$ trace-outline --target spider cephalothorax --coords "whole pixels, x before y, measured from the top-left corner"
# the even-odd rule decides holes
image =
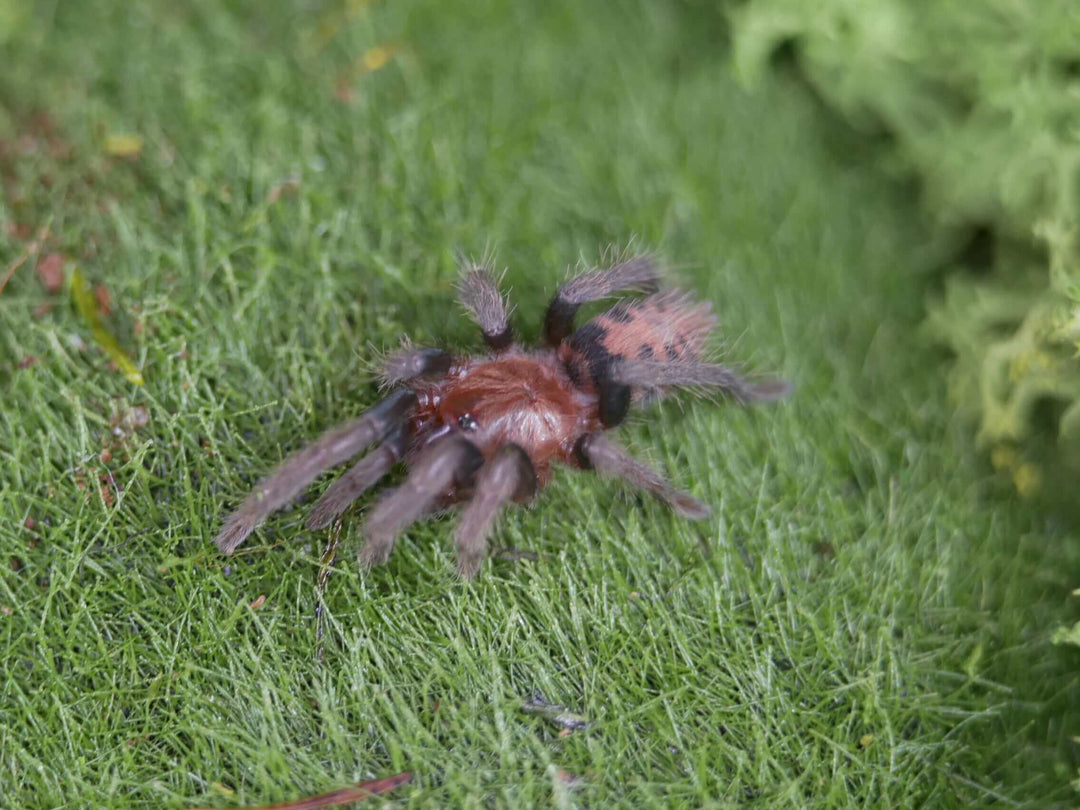
[[[742,403],[780,398],[789,390],[780,380],[750,382],[728,367],[702,360],[706,340],[716,321],[709,306],[675,290],[660,291],[660,273],[648,257],[635,257],[606,269],[583,273],[560,288],[548,307],[543,327],[547,348],[527,350],[516,345],[505,302],[487,267],[467,266],[459,288],[460,301],[480,327],[489,352],[481,356],[456,358],[441,350],[408,348],[389,356],[383,370],[384,381],[398,390],[356,419],[334,429],[288,459],[226,521],[215,542],[229,554],[272,512],[288,503],[326,469],[345,462],[373,443],[377,446],[331,486],[315,506],[307,526],[323,529],[402,460],[410,470],[403,484],[378,501],[368,516],[360,559],[366,567],[386,561],[400,531],[427,513],[464,502],[457,533],[460,574],[471,577],[480,567],[490,526],[499,509],[509,501],[528,502],[548,480],[552,461],[616,476],[648,491],[688,518],[704,518],[707,507],[607,440],[604,433],[623,422],[632,404],[657,398],[678,387],[717,388]],[[632,288],[650,294],[618,304],[574,331],[574,317],[580,305]]]

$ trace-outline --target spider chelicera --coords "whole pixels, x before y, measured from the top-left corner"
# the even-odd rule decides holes
[[[215,541],[223,553],[232,553],[270,513],[288,504],[326,469],[342,464],[373,444],[377,446],[330,486],[309,515],[308,528],[323,529],[402,460],[409,470],[404,482],[377,501],[367,516],[359,559],[366,568],[386,561],[400,532],[423,515],[463,502],[456,534],[459,574],[471,578],[483,562],[487,534],[499,510],[509,502],[528,503],[548,481],[553,461],[614,476],[646,490],[686,517],[701,519],[709,508],[612,443],[604,434],[624,421],[632,405],[650,402],[678,388],[716,388],[741,403],[782,398],[790,386],[779,379],[748,380],[731,367],[704,361],[705,343],[716,322],[709,303],[696,302],[685,292],[661,289],[661,276],[652,258],[638,255],[606,269],[584,272],[560,287],[547,309],[543,331],[547,348],[527,349],[516,344],[505,301],[488,266],[467,265],[458,288],[460,301],[482,331],[488,352],[480,356],[456,357],[438,348],[407,348],[390,355],[383,366],[384,381],[398,390],[355,419],[333,429],[292,456],[262,482],[225,523]],[[574,317],[580,306],[628,289],[648,295],[619,303],[574,331]]]

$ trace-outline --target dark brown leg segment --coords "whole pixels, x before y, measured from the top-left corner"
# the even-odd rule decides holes
[[[688,494],[677,489],[662,476],[611,442],[601,434],[595,433],[582,436],[575,448],[575,456],[585,469],[594,469],[602,474],[620,478],[649,492],[685,517],[696,519],[702,519],[708,516],[710,508]]]
[[[456,542],[458,553],[458,573],[463,578],[472,578],[481,566],[486,548],[486,539],[495,517],[504,504],[511,500],[524,501],[532,497],[537,487],[537,474],[526,452],[518,445],[511,444],[503,447],[493,459],[482,467],[477,477],[474,495],[461,514],[456,535]]]
[[[416,396],[410,391],[400,391],[387,398],[356,419],[333,429],[289,458],[273,473],[258,484],[254,491],[226,521],[215,541],[222,552],[230,554],[246,539],[249,534],[273,512],[287,504],[325,470],[347,461],[373,442],[380,440],[407,420],[416,404]]]
[[[419,456],[403,484],[383,497],[370,512],[364,530],[365,542],[358,556],[365,568],[386,562],[400,532],[431,509],[439,498],[456,486],[469,487],[484,458],[474,444],[459,435],[451,435],[435,442]]]
[[[632,390],[629,385],[605,377],[597,385],[599,415],[602,424],[609,429],[615,427],[624,421],[629,411],[632,398]]]
[[[590,271],[580,275],[560,287],[548,307],[545,317],[544,332],[547,343],[552,346],[557,346],[574,331],[574,318],[581,305],[605,298],[620,290],[635,289],[650,291],[657,289],[661,274],[652,259],[647,256],[637,256],[603,270]]]
[[[459,283],[458,289],[459,299],[474,321],[480,326],[486,345],[495,352],[502,351],[514,343],[514,334],[509,322],[509,312],[505,301],[489,268],[482,265],[468,265]]]
[[[382,376],[385,384],[392,385],[422,377],[444,374],[451,368],[453,360],[450,354],[440,349],[425,348],[423,349],[406,349],[389,354],[384,362]]]

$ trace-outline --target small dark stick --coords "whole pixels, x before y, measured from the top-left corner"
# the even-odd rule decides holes
[[[316,617],[316,651],[315,656],[316,662],[321,664],[325,659],[324,635],[325,619],[325,603],[324,599],[329,577],[332,571],[339,543],[343,520],[339,518],[334,523],[329,534],[328,543],[321,558],[319,572],[317,576],[316,589],[317,602],[315,611]]]

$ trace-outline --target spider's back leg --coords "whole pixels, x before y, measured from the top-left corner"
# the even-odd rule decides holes
[[[645,394],[652,385],[619,377],[615,372],[623,363],[655,360],[658,367],[693,364],[699,358],[706,340],[716,321],[709,303],[695,301],[680,291],[664,291],[640,300],[620,303],[581,326],[559,346],[558,353],[570,378],[578,387],[597,392],[600,420],[605,427],[614,427],[623,421],[633,400]]]
[[[485,344],[493,351],[498,352],[509,348],[514,342],[514,333],[509,321],[509,311],[506,303],[489,268],[485,265],[472,264],[467,265],[458,285],[459,300],[475,322],[480,326]]]
[[[578,463],[586,469],[594,469],[601,474],[620,478],[637,487],[649,492],[683,516],[694,519],[702,519],[708,516],[710,510],[707,506],[690,495],[677,489],[661,475],[610,441],[603,434],[593,433],[584,435],[576,444],[575,453]]]
[[[557,346],[574,331],[574,318],[581,305],[606,298],[621,290],[636,289],[651,291],[657,289],[660,279],[659,269],[650,257],[643,255],[631,258],[606,269],[586,272],[574,278],[560,287],[550,303],[545,314],[544,329],[545,340],[551,346]]]
[[[729,395],[741,404],[778,400],[787,396],[792,390],[791,384],[786,380],[770,377],[755,380],[744,377],[734,368],[720,364],[702,362],[695,360],[674,363],[649,360],[617,359],[610,370],[610,378],[620,384],[653,391],[669,387],[712,388],[718,389]]]

